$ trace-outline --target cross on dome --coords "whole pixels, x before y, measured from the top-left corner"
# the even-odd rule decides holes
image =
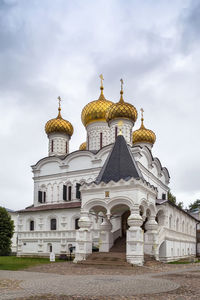
[[[103,81],[104,79],[102,74],[99,75],[99,76],[101,80],[101,89],[103,89]]]

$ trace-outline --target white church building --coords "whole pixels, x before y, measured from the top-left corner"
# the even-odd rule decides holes
[[[16,223],[17,239],[16,250],[18,256],[49,256],[50,251],[57,255],[69,253],[69,248],[74,245],[75,262],[85,260],[92,252],[93,246],[99,247],[99,252],[109,252],[115,243],[125,243],[126,261],[132,264],[143,265],[145,253],[163,262],[171,261],[190,256],[196,256],[196,219],[183,210],[179,208],[167,199],[168,195],[170,177],[167,168],[163,167],[159,159],[153,156],[152,149],[157,137],[154,132],[145,128],[142,109],[141,125],[139,129],[134,131],[133,128],[138,116],[136,108],[131,104],[124,101],[123,94],[123,81],[121,80],[120,100],[116,104],[106,99],[103,92],[103,77],[101,76],[100,98],[87,104],[82,111],[82,121],[86,131],[86,141],[82,143],[79,150],[70,153],[70,140],[73,133],[73,125],[61,117],[60,97],[57,117],[48,121],[44,127],[49,140],[48,156],[41,159],[32,167],[34,184],[34,197],[32,205],[19,211]]]

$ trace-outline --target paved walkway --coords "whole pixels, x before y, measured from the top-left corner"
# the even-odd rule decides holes
[[[115,299],[144,299],[161,300],[172,299],[181,300],[185,299],[192,300],[200,300],[200,294],[200,266],[189,266],[182,268],[163,272],[144,273],[140,275],[134,274],[124,274],[118,275],[114,274],[104,275],[100,274],[84,275],[64,275],[48,273],[24,271],[0,271],[0,299],[4,300],[9,299],[21,299],[25,300],[29,299],[38,300],[42,299],[53,300],[57,299],[61,300],[84,299],[106,300]]]
[[[61,275],[55,274],[34,272],[18,271],[0,271],[0,280],[2,279],[10,281],[12,287],[12,282],[15,282],[15,289],[1,289],[0,298],[1,300],[10,299],[15,299],[21,297],[27,297],[40,294],[40,295],[44,294],[65,295],[97,296],[111,296],[115,295],[120,296],[138,295],[146,293],[147,294],[151,294],[165,292],[176,289],[180,286],[172,281],[165,279],[153,278],[152,274],[135,276],[119,275],[90,275],[86,276],[78,275]],[[18,281],[18,285],[16,285],[16,280]]]

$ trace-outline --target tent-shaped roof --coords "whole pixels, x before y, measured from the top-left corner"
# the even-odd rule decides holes
[[[128,147],[126,142],[123,136],[122,135],[118,135],[114,145],[97,178],[96,179],[95,183],[98,184],[101,182],[103,182],[107,183],[111,181],[117,182],[121,179],[123,179],[127,181],[131,178],[140,179],[138,178],[143,178],[141,173],[131,152]]]

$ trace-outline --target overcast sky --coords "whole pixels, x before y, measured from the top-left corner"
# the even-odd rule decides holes
[[[44,130],[46,121],[57,116],[57,95],[62,97],[62,116],[73,123],[74,131],[70,144],[70,151],[76,150],[85,139],[86,133],[81,121],[81,109],[89,102],[98,98],[100,81],[98,76],[102,73],[104,77],[105,94],[106,98],[115,102],[119,100],[120,78],[124,79],[124,100],[131,103],[138,109],[144,108],[145,125],[156,133],[157,139],[153,149],[153,155],[159,158],[163,166],[168,168],[171,178],[170,188],[179,201],[183,201],[185,205],[200,197],[200,136],[199,132],[200,98],[200,1],[178,0],[169,1],[155,0],[142,1],[126,0],[89,0],[0,0],[0,155],[1,159],[0,170],[0,204],[11,209],[19,209],[32,204],[33,198],[33,186],[31,166],[48,153],[48,140]],[[135,125],[136,130],[140,125],[140,118]]]

